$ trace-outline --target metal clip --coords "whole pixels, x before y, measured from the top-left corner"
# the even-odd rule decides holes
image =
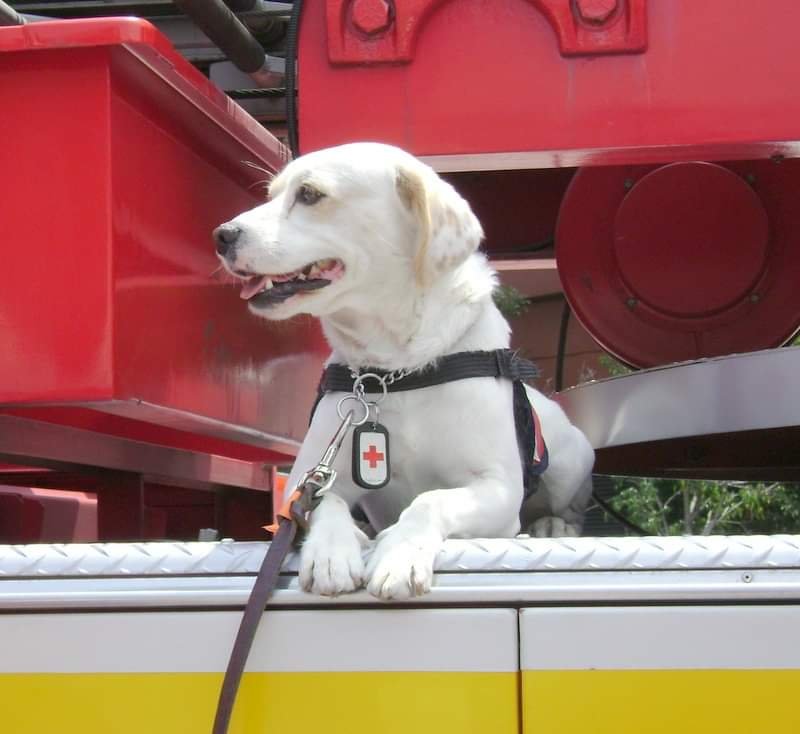
[[[335,481],[337,474],[332,465],[341,448],[343,442],[349,430],[354,426],[363,424],[369,417],[369,406],[363,398],[351,394],[342,398],[337,406],[337,412],[342,421],[318,464],[312,469],[307,471],[300,483],[300,487],[304,495],[308,496],[311,501],[317,500],[330,490]],[[365,410],[365,416],[358,421],[354,421],[354,411],[350,410],[343,415],[342,405],[348,400],[355,400],[360,403]]]

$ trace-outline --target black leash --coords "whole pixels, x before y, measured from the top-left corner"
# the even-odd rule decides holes
[[[298,529],[298,521],[280,517],[278,530],[271,542],[255,581],[242,618],[228,663],[219,697],[212,734],[226,734],[229,724],[241,680],[257,628],[269,597],[275,589],[283,562],[291,548]]]
[[[345,437],[354,425],[354,413],[350,411],[342,416],[342,421],[319,463],[305,474],[277,514],[277,523],[265,528],[274,534],[255,581],[244,611],[223,680],[212,730],[212,734],[227,734],[238,690],[256,632],[268,599],[275,589],[283,562],[291,548],[299,530],[305,531],[308,526],[308,515],[334,483],[337,474],[332,465]]]

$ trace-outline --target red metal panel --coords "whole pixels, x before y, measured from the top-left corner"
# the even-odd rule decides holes
[[[0,357],[0,405],[83,404],[135,418],[167,422],[170,427],[237,440],[239,432],[258,431],[247,440],[262,444],[258,459],[280,457],[265,450],[261,434],[298,440],[303,434],[326,345],[312,320],[271,325],[250,315],[237,292],[219,277],[210,233],[217,224],[260,201],[265,178],[284,164],[286,149],[182,58],[150,24],[129,18],[34,24],[0,30],[0,107],[4,112],[6,139],[15,141],[2,147],[2,170],[16,172],[0,185],[0,218],[13,239],[4,240],[4,266],[0,271],[0,326],[6,343]],[[230,446],[210,439],[206,450],[237,454]],[[70,422],[69,409],[52,419]],[[71,414],[80,426],[81,412]]]
[[[0,268],[0,332],[4,344],[0,354],[0,402],[97,399],[111,395],[111,359],[109,278],[111,265],[107,211],[110,194],[110,170],[107,147],[108,95],[102,49],[82,49],[65,58],[57,52],[0,53],[0,107],[3,117],[4,140],[0,149],[0,170],[4,172],[0,192],[3,264]],[[6,32],[0,28],[0,43]]]
[[[796,61],[796,28],[800,7],[792,0],[732,4],[729,0],[676,0],[646,3],[648,46],[644,54],[564,58],[546,16],[532,3],[524,0],[454,0],[436,5],[418,25],[411,64],[335,65],[330,62],[328,44],[337,40],[329,29],[324,0],[306,0],[300,40],[300,142],[304,151],[353,140],[374,139],[401,145],[420,155],[539,151],[538,167],[587,163],[766,157],[777,151],[796,156],[800,130],[800,98],[790,92],[800,85],[800,65]],[[381,38],[347,36],[365,60],[378,50]]]
[[[115,396],[122,400],[140,400],[182,411],[216,417],[232,424],[262,429],[284,436],[302,437],[319,372],[319,359],[327,350],[313,320],[301,320],[276,325],[251,315],[235,289],[210,276],[220,268],[209,238],[214,226],[255,205],[263,195],[264,174],[244,165],[241,150],[209,151],[208,141],[219,135],[210,121],[200,118],[191,127],[183,124],[187,116],[179,110],[183,100],[170,95],[151,95],[140,65],[117,63],[112,68],[114,81],[111,108],[112,129],[114,253]],[[165,113],[171,105],[177,108],[171,119]]]

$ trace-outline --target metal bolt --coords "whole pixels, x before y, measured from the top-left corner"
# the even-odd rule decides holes
[[[576,0],[576,7],[581,20],[592,25],[602,25],[606,23],[616,10],[618,6],[618,0]]]
[[[746,180],[749,185],[754,186],[756,182],[756,176],[751,173],[747,173],[745,177]]]
[[[633,179],[627,178],[624,182],[624,187],[626,190],[630,190],[634,185],[634,183]]]
[[[633,309],[637,306],[638,302],[638,301],[635,297],[631,297],[626,300],[626,305],[629,309]]]
[[[758,303],[761,299],[761,298],[760,294],[756,293],[752,293],[750,296],[750,301],[753,303]]]
[[[351,5],[351,15],[352,21],[357,30],[366,35],[376,35],[388,29],[393,19],[392,7],[387,0],[354,0]]]
[[[753,580],[753,574],[749,572],[746,572],[742,574],[741,579],[744,583],[751,583]]]

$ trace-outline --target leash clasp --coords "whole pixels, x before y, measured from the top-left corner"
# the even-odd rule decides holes
[[[307,515],[316,507],[323,495],[331,489],[338,475],[332,465],[350,428],[354,425],[359,425],[369,418],[369,409],[363,399],[347,396],[338,404],[337,409],[342,421],[318,464],[306,472],[277,513],[276,523],[264,527],[270,532],[277,533],[279,518],[295,522],[305,530],[308,525]],[[353,424],[354,411],[350,410],[342,416],[341,406],[346,399],[357,399],[365,407],[365,416],[359,423]]]

